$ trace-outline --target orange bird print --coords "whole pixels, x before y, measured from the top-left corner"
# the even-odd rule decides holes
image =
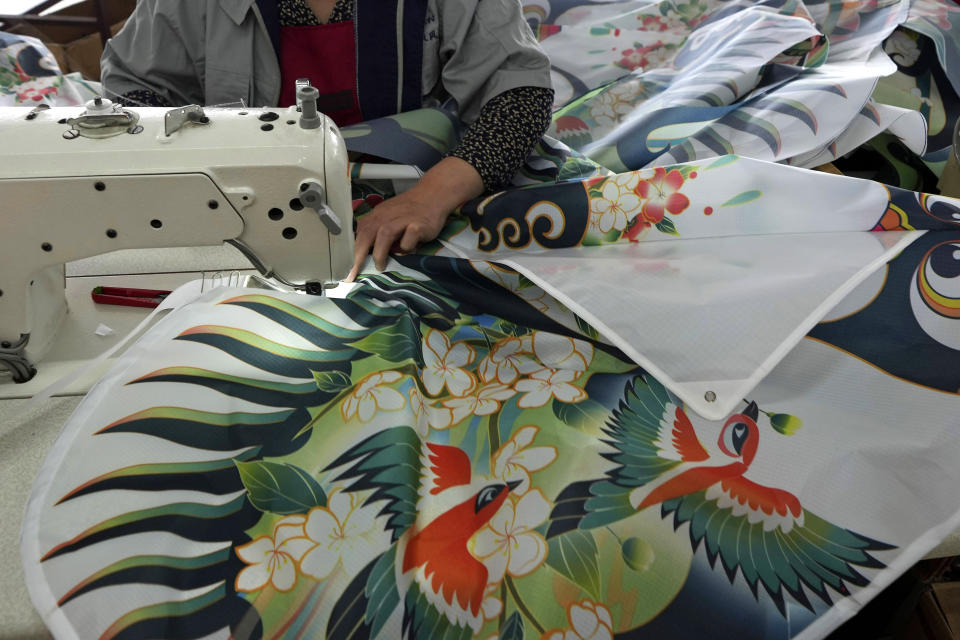
[[[394,544],[354,579],[336,605],[327,628],[327,636],[346,639],[375,637],[398,606],[403,608],[405,638],[472,637],[484,624],[482,609],[489,572],[468,550],[468,540],[490,521],[519,482],[502,482],[473,474],[468,454],[456,447],[422,442],[413,428],[397,427],[375,434],[336,460],[329,468],[352,464],[337,479],[355,479],[348,491],[372,491],[366,504],[384,502],[380,515],[388,515],[387,528],[392,531]]]
[[[640,376],[627,385],[625,395],[603,429],[610,450],[600,455],[615,464],[603,478],[572,483],[562,490],[556,499],[547,538],[559,535],[575,528],[590,529],[628,518],[640,510],[659,505],[662,517],[672,516],[676,531],[685,525],[694,551],[703,543],[712,568],[719,558],[731,584],[740,572],[756,598],[760,584],[784,614],[785,608],[784,592],[812,611],[807,592],[812,592],[829,605],[832,601],[827,587],[841,595],[849,595],[849,585],[864,586],[869,582],[854,566],[876,569],[885,566],[870,553],[894,547],[835,525],[804,509],[797,497],[787,491],[758,484],[747,477],[759,447],[758,406],[753,402],[722,424],[717,443],[718,453],[711,455],[702,444],[680,401],[652,377]]]
[[[415,569],[414,579],[433,604],[456,620],[479,629],[483,621],[480,611],[488,578],[487,568],[469,553],[467,546],[470,538],[495,515],[509,494],[520,482],[471,484],[471,470],[469,458],[460,448],[426,443],[428,463],[422,478],[421,492],[426,494],[421,502],[432,502],[432,511],[442,511],[421,529],[414,528],[403,549],[401,574]]]

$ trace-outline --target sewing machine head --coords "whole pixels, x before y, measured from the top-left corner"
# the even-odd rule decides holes
[[[312,294],[348,275],[353,259],[353,226],[347,152],[336,124],[316,110],[316,89],[301,86],[297,106],[288,109],[150,108],[122,108],[104,99],[89,102],[85,108],[0,108],[0,308],[0,367],[12,370],[16,382],[32,378],[36,362],[48,348],[66,308],[63,275],[64,263],[121,249],[217,245],[226,242],[238,248],[264,276]]]

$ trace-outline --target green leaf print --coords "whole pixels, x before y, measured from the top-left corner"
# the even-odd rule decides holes
[[[317,506],[325,506],[327,501],[326,495],[319,483],[306,471],[291,464],[260,461],[246,463],[238,461],[235,463],[252,505],[261,511],[285,515],[304,513]]]
[[[599,563],[599,552],[592,533],[578,529],[548,540],[549,548],[546,562],[552,568],[575,584],[587,591],[595,599],[599,599],[601,594],[601,587]]]

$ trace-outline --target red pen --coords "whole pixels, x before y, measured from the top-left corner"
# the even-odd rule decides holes
[[[97,303],[124,306],[156,308],[172,291],[167,290],[141,289],[131,288],[97,286],[91,291],[92,300]]]

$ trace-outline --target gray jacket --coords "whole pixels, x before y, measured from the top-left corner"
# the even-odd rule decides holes
[[[280,66],[255,0],[141,0],[124,28],[107,43],[102,60],[102,80],[108,95],[120,95],[137,90],[150,90],[179,105],[191,104],[214,105],[244,101],[249,106],[276,106],[280,95]],[[424,58],[422,68],[424,103],[426,107],[451,96],[457,100],[463,122],[473,122],[486,101],[504,91],[521,86],[550,87],[550,64],[523,18],[519,0],[429,0],[424,35]]]

